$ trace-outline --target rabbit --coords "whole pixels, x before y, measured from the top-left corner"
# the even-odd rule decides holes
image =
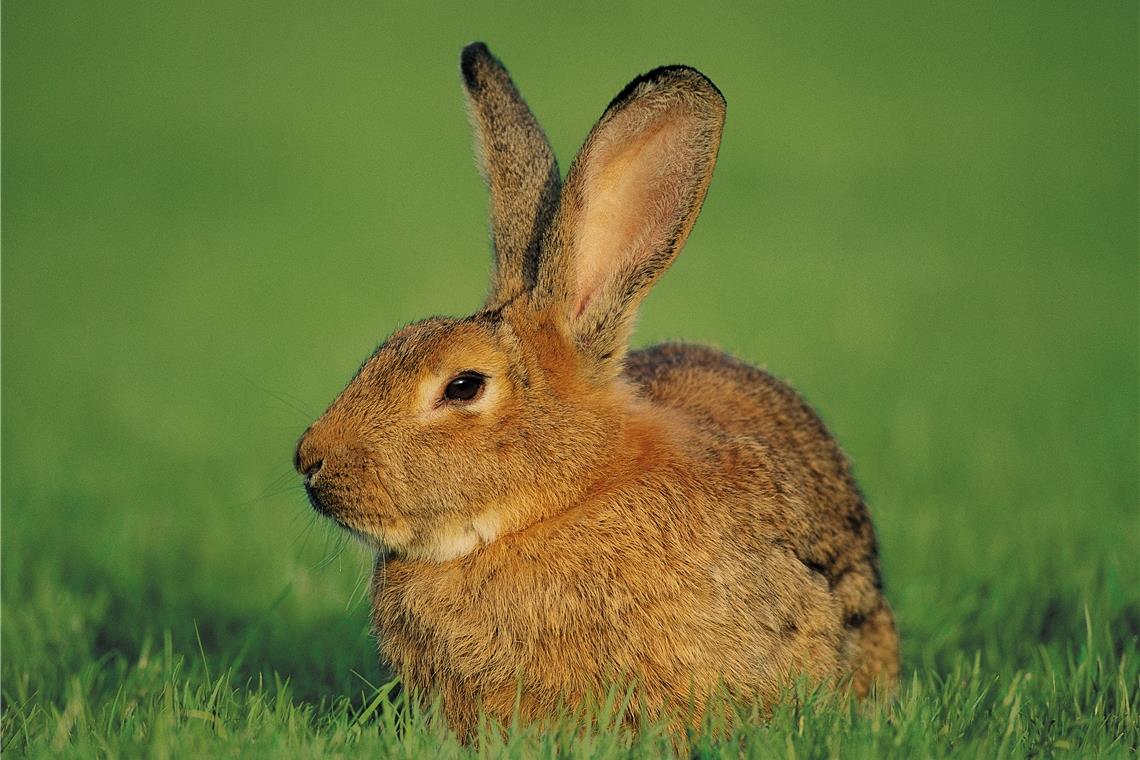
[[[698,720],[715,690],[771,705],[798,679],[839,685],[860,695],[889,693],[899,677],[899,645],[893,614],[883,593],[875,533],[849,463],[815,412],[791,388],[769,374],[712,348],[675,342],[630,352],[627,346],[639,303],[680,252],[703,203],[717,156],[727,106],[719,88],[694,68],[667,65],[637,77],[616,95],[591,131],[563,183],[554,153],[506,70],[483,43],[471,43],[461,54],[461,73],[481,171],[488,185],[494,268],[484,307],[464,319],[432,317],[400,329],[383,343],[298,443],[294,459],[312,506],[375,550],[371,617],[381,656],[414,693],[438,700],[451,727],[469,737],[484,719],[546,721],[563,706],[603,695],[611,684],[630,684],[628,720],[664,717],[683,709]]]

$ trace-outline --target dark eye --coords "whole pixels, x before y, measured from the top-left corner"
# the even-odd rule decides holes
[[[444,391],[444,398],[449,401],[470,401],[476,398],[484,387],[486,378],[478,373],[466,372],[461,374],[449,382]]]

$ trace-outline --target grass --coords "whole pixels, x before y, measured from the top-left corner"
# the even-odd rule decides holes
[[[483,294],[487,268],[484,194],[473,168],[455,64],[462,43],[481,37],[508,63],[566,165],[600,108],[635,72],[683,60],[710,74],[730,100],[727,132],[706,209],[678,263],[645,303],[637,343],[680,337],[714,342],[791,380],[817,405],[852,457],[876,518],[888,587],[903,632],[905,684],[894,702],[865,710],[801,691],[770,721],[696,730],[689,743],[697,756],[1135,756],[1140,742],[1140,467],[1140,369],[1136,6],[1126,3],[1083,6],[723,6],[699,16],[691,4],[530,6],[505,4],[482,10],[303,4],[97,4],[13,1],[3,4],[2,542],[0,546],[1,748],[7,757],[372,755],[656,757],[671,746],[659,729],[634,738],[606,726],[579,736],[573,716],[550,732],[511,726],[474,748],[458,747],[431,711],[408,705],[377,662],[367,633],[366,556],[310,514],[290,466],[291,446],[376,343],[401,321],[473,309]]]

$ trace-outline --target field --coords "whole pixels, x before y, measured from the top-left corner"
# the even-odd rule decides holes
[[[378,663],[367,630],[367,555],[312,514],[290,465],[294,441],[395,326],[434,313],[469,313],[483,298],[488,267],[484,190],[474,168],[456,64],[462,44],[483,38],[511,69],[566,166],[601,108],[634,75],[661,63],[686,62],[706,72],[728,96],[728,124],[707,206],[681,258],[645,303],[635,343],[682,337],[717,344],[792,381],[819,409],[854,461],[878,528],[888,589],[904,636],[904,685],[892,703],[864,710],[801,690],[770,722],[746,721],[726,737],[709,725],[690,737],[699,757],[1135,757],[1140,745],[1140,329],[1137,6],[1133,3],[788,6],[578,3],[543,9],[501,2],[492,8],[240,3],[122,4],[13,0],[3,4],[2,525],[0,596],[2,751],[6,757],[385,756],[656,757],[671,746],[660,730],[634,738],[606,726],[590,732],[509,730],[474,747],[460,747],[430,712],[407,706]]]

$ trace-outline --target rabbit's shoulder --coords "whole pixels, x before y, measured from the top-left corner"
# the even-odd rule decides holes
[[[769,373],[710,346],[686,343],[664,343],[628,353],[624,368],[625,377],[652,403],[672,408],[733,433],[756,434],[778,449],[797,448],[808,442],[820,443],[824,449],[834,448],[834,442],[816,413],[791,386]]]

